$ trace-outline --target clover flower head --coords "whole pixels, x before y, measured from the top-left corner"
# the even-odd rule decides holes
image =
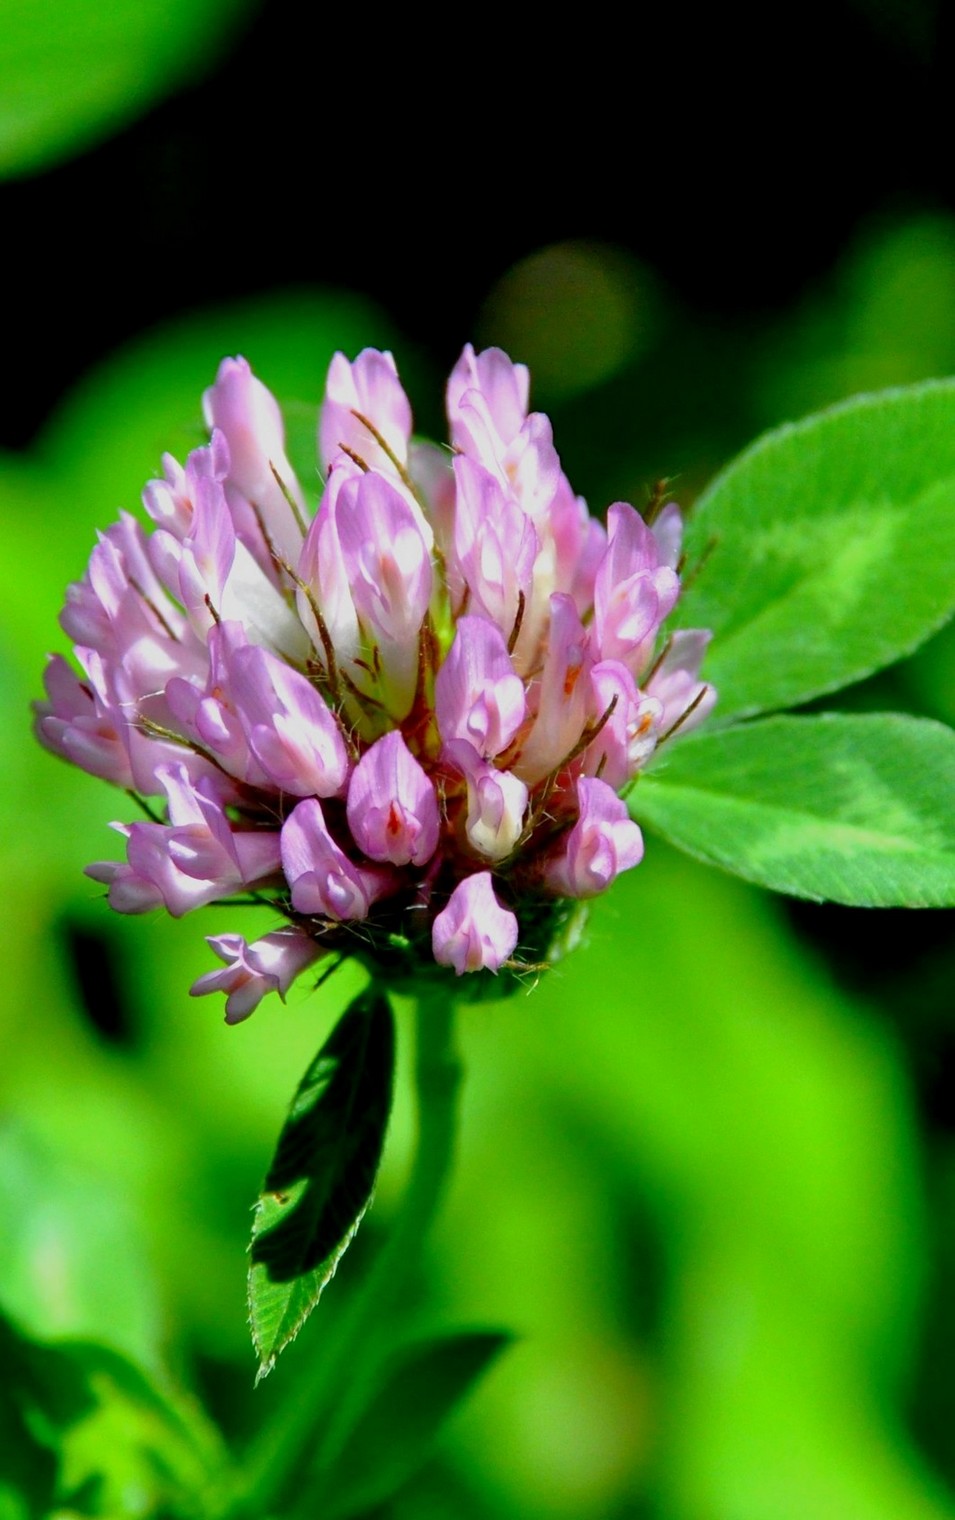
[[[573,492],[561,468],[547,417],[528,410],[528,372],[498,350],[465,348],[446,386],[451,451],[414,440],[411,409],[389,352],[334,357],[317,428],[324,489],[313,516],[289,462],[279,405],[241,358],[224,360],[203,404],[211,439],[181,465],[169,456],[143,496],[152,531],[127,514],[101,535],[83,580],[69,588],[61,624],[73,640],[80,674],[61,656],[51,657],[36,722],[40,741],[67,760],[140,796],[150,821],[116,825],[126,839],[126,860],[89,866],[121,913],[164,907],[173,915],[238,894],[273,906],[279,927],[251,946],[237,933],[209,938],[224,967],[200,977],[192,992],[224,991],[232,1023],[329,952],[353,953],[393,977],[516,971],[543,964],[573,904],[596,895],[642,858],[643,841],[620,796],[668,735],[700,723],[716,697],[698,674],[709,636],[703,631],[660,632],[679,596],[681,517],[673,502],[645,518],[624,502],[610,506],[605,527]]]

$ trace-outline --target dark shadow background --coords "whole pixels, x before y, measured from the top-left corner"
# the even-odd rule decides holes
[[[124,339],[182,310],[292,283],[319,281],[364,291],[382,303],[402,329],[445,367],[457,356],[492,281],[525,253],[568,237],[606,240],[629,250],[659,275],[700,327],[725,326],[786,311],[833,266],[856,231],[876,218],[918,209],[955,209],[948,70],[939,57],[932,0],[815,0],[756,16],[746,7],[639,6],[622,12],[600,5],[566,24],[554,13],[444,11],[426,28],[412,11],[395,16],[321,8],[305,30],[300,8],[286,0],[267,0],[212,73],[79,159],[0,190],[11,322],[6,363],[19,381],[3,410],[1,444],[22,445],[73,379]]]

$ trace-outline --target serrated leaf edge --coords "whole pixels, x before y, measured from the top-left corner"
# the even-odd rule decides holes
[[[332,1255],[327,1271],[318,1284],[314,1296],[310,1299],[292,1328],[270,1354],[263,1355],[263,1348],[255,1327],[253,1312],[251,1288],[251,1271],[248,1278],[249,1286],[249,1309],[248,1322],[254,1350],[259,1360],[255,1381],[255,1387],[272,1371],[279,1356],[297,1337],[298,1333],[317,1305],[323,1292],[336,1273],[338,1265],[355,1236],[362,1221],[373,1202],[373,1193]],[[257,1212],[262,1206],[261,1198],[253,1206],[253,1213]],[[251,1255],[252,1243],[251,1239],[246,1249]]]

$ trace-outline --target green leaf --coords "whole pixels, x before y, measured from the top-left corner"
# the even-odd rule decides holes
[[[662,753],[658,768],[640,781],[631,798],[631,812],[688,853],[765,887],[796,896],[860,906],[942,906],[955,904],[955,732],[938,723],[899,715],[831,715],[770,718],[725,730],[691,736]]]
[[[0,1382],[0,1515],[35,1516],[39,1520],[51,1513],[62,1463],[61,1441],[63,1430],[85,1414],[94,1402],[77,1375],[56,1349],[34,1344],[4,1316],[0,1315],[0,1364],[4,1370]]]
[[[124,1514],[127,1494],[139,1494],[142,1513],[202,1520],[203,1516],[220,1513],[229,1479],[228,1458],[219,1435],[197,1404],[149,1379],[132,1361],[95,1342],[63,1342],[46,1350],[57,1353],[62,1368],[81,1381],[92,1396],[94,1407],[65,1434],[60,1482],[63,1508],[94,1514]]]
[[[860,679],[911,651],[948,618],[955,602],[955,381],[942,381],[855,399],[767,435],[728,466],[704,494],[691,521],[687,544],[690,565],[708,556],[680,606],[680,624],[713,629],[715,635],[705,673],[719,691],[719,719],[793,705]]]
[[[154,1384],[133,1362],[106,1346],[91,1342],[66,1340],[50,1343],[34,1340],[0,1314],[0,1516],[9,1513],[43,1519],[53,1513],[125,1514],[128,1494],[138,1495],[136,1513],[201,1518],[218,1498],[227,1476],[227,1456],[217,1433],[197,1406]]]
[[[132,1360],[109,1346],[86,1340],[61,1339],[53,1347],[61,1358],[61,1365],[83,1379],[102,1403],[107,1399],[121,1400],[137,1412],[141,1424],[156,1445],[156,1434],[161,1434],[167,1457],[167,1466],[201,1471],[206,1484],[227,1460],[220,1433],[195,1400],[169,1384],[168,1377],[158,1382]]]
[[[2,0],[0,7],[0,176],[30,172],[76,153],[147,108],[154,100],[210,63],[219,44],[251,8],[246,0],[207,0],[200,6],[189,0],[111,0],[107,6],[85,0]]]
[[[387,998],[373,988],[362,993],[348,1008],[306,1073],[298,1089],[258,1202],[252,1236],[249,1287],[252,1336],[260,1363],[259,1378],[266,1374],[314,1307],[357,1228],[369,1202],[379,1164],[390,1107],[394,1056],[393,1016]]]
[[[375,1509],[393,1496],[425,1463],[444,1422],[511,1341],[508,1333],[475,1330],[406,1347],[377,1394],[355,1426],[341,1455],[321,1477],[322,1513],[328,1520],[344,1520]]]

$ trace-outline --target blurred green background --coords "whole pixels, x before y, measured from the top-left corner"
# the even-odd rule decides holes
[[[9,393],[0,470],[2,566],[3,967],[0,1007],[0,1308],[37,1337],[93,1336],[203,1402],[235,1450],[287,1398],[387,1226],[409,1156],[408,1014],[401,1009],[401,1084],[376,1204],[320,1308],[275,1375],[255,1391],[243,1300],[249,1214],[292,1088],[358,981],[348,971],[226,1030],[216,1003],[189,1000],[188,984],[212,963],[202,934],[253,926],[212,908],[185,922],[111,917],[82,865],[117,851],[108,821],[132,816],[127,800],[37,749],[27,719],[47,650],[67,647],[55,623],[67,581],[81,575],[96,530],[136,503],[164,448],[181,456],[200,436],[199,397],[223,354],[242,352],[283,401],[303,475],[325,368],[335,348],[393,347],[423,431],[439,431],[442,376],[464,341],[499,343],[532,368],[535,405],[550,412],[566,470],[597,512],[617,497],[639,502],[663,473],[687,507],[713,471],[760,430],[854,393],[955,371],[955,219],[931,134],[934,13],[929,6],[811,7],[789,38],[801,96],[821,102],[813,120],[790,120],[791,87],[765,70],[743,94],[733,11],[690,40],[642,29],[642,70],[607,54],[598,36],[557,37],[560,77],[542,81],[531,35],[484,17],[468,72],[404,17],[355,37],[342,17],[324,24],[307,56],[295,11],[276,5],[36,5],[0,3],[0,190],[11,238]],[[936,1520],[955,1515],[955,1082],[953,914],[829,910],[773,900],[651,843],[644,864],[592,910],[586,945],[527,994],[462,1015],[467,1078],[458,1171],[413,1296],[401,1311],[417,1327],[509,1325],[520,1337],[444,1433],[432,1462],[387,1513],[397,1519],[642,1520]],[[907,664],[843,696],[846,706],[898,707],[955,722],[955,638],[945,631]],[[111,1515],[160,1512],[124,1427],[111,1439]],[[826,86],[838,76],[849,116],[875,103],[865,134],[826,135]],[[757,131],[776,152],[777,172],[757,182],[750,143]],[[685,159],[666,133],[677,117],[694,139]],[[10,1431],[0,1445],[0,1483],[13,1469]],[[29,1514],[0,1488],[0,1516]],[[890,98],[921,107],[884,119]]]

